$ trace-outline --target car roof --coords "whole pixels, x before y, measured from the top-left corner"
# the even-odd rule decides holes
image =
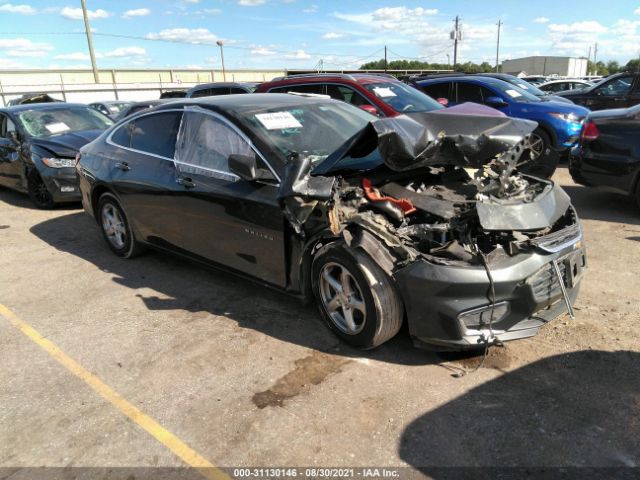
[[[397,78],[387,74],[357,73],[350,74],[330,73],[319,73],[317,74],[299,74],[282,77],[277,77],[266,83],[270,84],[275,83],[286,85],[287,84],[330,82],[358,83],[363,84],[379,83],[400,82]]]
[[[53,110],[77,108],[88,108],[88,106],[84,104],[78,103],[54,102],[50,102],[48,103],[39,103],[20,105],[16,105],[12,106],[4,107],[0,109],[2,111],[14,113],[18,113],[23,111],[32,110]]]
[[[188,90],[196,90],[208,88],[224,87],[239,86],[255,86],[260,82],[214,82],[210,83],[206,83],[196,85]]]
[[[263,94],[236,94],[220,96],[204,97],[181,99],[177,99],[173,100],[172,105],[165,105],[169,108],[174,105],[198,105],[206,107],[218,107],[225,110],[232,111],[246,110],[254,108],[265,109],[283,107],[299,106],[304,103],[326,103],[335,102],[335,100],[321,97],[309,97],[302,95],[295,95],[284,93],[267,93]],[[164,105],[156,111],[162,110],[165,106]]]
[[[570,82],[587,83],[591,83],[586,80],[578,78],[567,78],[565,79],[561,79],[548,81],[542,84],[543,85],[559,83]]]

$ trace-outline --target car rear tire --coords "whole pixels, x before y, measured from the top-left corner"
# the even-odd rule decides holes
[[[396,335],[402,324],[404,313],[402,301],[391,279],[370,257],[339,242],[323,247],[315,256],[312,266],[312,287],[316,301],[322,317],[332,331],[348,344],[363,349],[375,348]]]
[[[105,193],[99,197],[98,210],[98,220],[103,236],[109,247],[115,254],[123,258],[132,258],[140,254],[144,249],[142,245],[137,241],[128,221],[127,217],[117,199],[112,193]]]
[[[37,171],[33,171],[29,173],[27,178],[28,194],[33,204],[39,209],[51,209],[55,207],[53,196]]]
[[[544,178],[551,178],[557,167],[559,160],[559,153],[553,148],[549,134],[541,128],[537,128],[530,136],[530,146],[523,154],[520,161],[521,165],[517,168],[520,172],[531,175]]]

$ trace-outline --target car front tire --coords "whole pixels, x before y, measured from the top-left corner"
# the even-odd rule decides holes
[[[138,255],[144,250],[141,244],[137,241],[128,221],[127,217],[116,197],[110,193],[105,193],[99,197],[98,210],[98,221],[104,238],[112,252],[123,258],[132,258]]]
[[[33,204],[39,209],[47,210],[55,207],[53,196],[42,179],[39,173],[34,170],[28,174],[27,180],[28,194]]]
[[[557,167],[559,160],[559,155],[553,148],[549,134],[541,128],[537,128],[531,135],[530,140],[530,147],[523,154],[522,160],[528,160],[517,169],[523,173],[543,178],[551,178]]]
[[[332,331],[348,344],[361,349],[375,348],[395,336],[401,327],[404,315],[404,310],[402,301],[390,277],[367,255],[358,250],[351,249],[339,241],[324,247],[315,255],[312,267],[312,288],[321,316]]]

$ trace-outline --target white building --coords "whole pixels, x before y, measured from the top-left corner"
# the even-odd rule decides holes
[[[501,71],[505,73],[517,74],[524,71],[528,75],[555,75],[563,77],[582,77],[587,75],[587,68],[588,60],[581,58],[564,57],[556,56],[533,56],[503,61]]]

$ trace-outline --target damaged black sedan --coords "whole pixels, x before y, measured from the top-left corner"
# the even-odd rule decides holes
[[[148,246],[233,271],[305,298],[314,298],[327,325],[346,342],[361,348],[374,348],[394,336],[406,320],[415,344],[436,349],[464,349],[534,335],[541,326],[572,308],[586,263],[580,223],[566,193],[552,182],[518,173],[516,166],[536,123],[499,116],[485,116],[447,112],[378,119],[350,105],[327,99],[278,94],[209,97],[172,103],[125,120],[82,149],[78,169],[84,209],[97,220],[109,248],[120,257],[132,257]]]

